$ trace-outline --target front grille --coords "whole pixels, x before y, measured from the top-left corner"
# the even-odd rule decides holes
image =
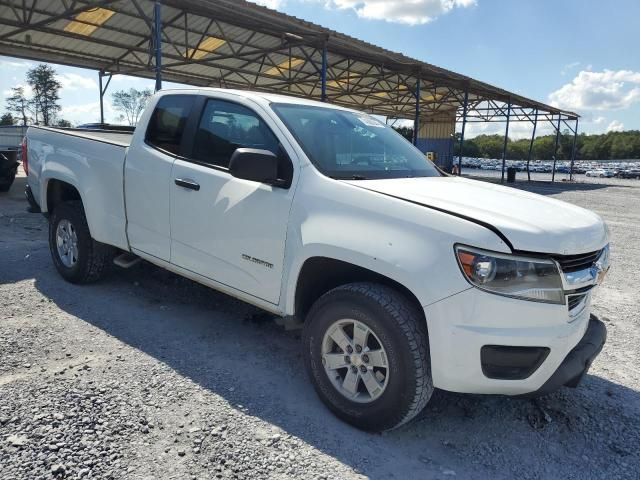
[[[590,268],[594,264],[601,254],[602,250],[585,254],[571,255],[558,255],[553,257],[560,265],[563,272],[568,273]]]
[[[576,295],[568,296],[567,300],[568,306],[568,308],[570,311],[577,307],[587,295],[588,294],[579,294],[581,295]]]

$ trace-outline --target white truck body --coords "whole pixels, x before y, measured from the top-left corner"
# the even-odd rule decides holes
[[[92,238],[156,264],[282,316],[296,316],[296,291],[303,266],[312,258],[332,259],[370,271],[403,287],[416,299],[424,313],[428,331],[433,386],[451,391],[516,395],[537,391],[546,383],[585,334],[590,318],[590,290],[600,279],[591,267],[580,280],[562,272],[564,288],[569,291],[583,287],[580,305],[572,309],[565,303],[546,303],[490,293],[471,284],[462,272],[453,247],[461,244],[500,254],[553,258],[603,251],[608,244],[608,230],[600,217],[589,211],[546,197],[487,183],[447,176],[363,180],[331,178],[318,170],[292,131],[274,111],[272,104],[316,107],[350,112],[338,107],[300,99],[251,92],[214,89],[164,91],[154,95],[133,134],[63,132],[52,128],[33,127],[28,130],[29,183],[42,212],[48,212],[48,191],[52,181],[66,182],[79,192]],[[166,95],[192,95],[231,102],[250,109],[269,126],[294,167],[289,189],[233,177],[228,171],[200,164],[151,146],[145,140],[145,130],[156,104]],[[487,378],[479,360],[483,345],[547,347],[550,353],[533,373],[523,380]],[[183,188],[173,182],[181,179],[198,183],[199,191]]]

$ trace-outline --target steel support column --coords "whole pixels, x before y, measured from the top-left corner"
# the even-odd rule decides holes
[[[416,85],[416,93],[415,116],[414,123],[413,144],[417,147],[420,124],[420,112],[421,104],[420,106],[421,94],[421,86],[420,77],[418,77]]]
[[[162,28],[161,11],[161,5],[160,1],[156,1],[154,5],[154,31],[153,31],[155,55],[155,91],[158,91],[162,89],[162,37],[161,32]]]
[[[528,181],[531,181],[530,174],[530,163],[532,156],[533,147],[536,133],[538,117],[538,108],[536,108],[534,118],[532,135],[530,143],[528,152],[527,165],[526,164]]]
[[[106,76],[102,70],[98,72],[99,76],[99,92],[100,114],[100,123],[105,123],[104,116],[104,103],[103,99],[106,92],[110,83],[112,76],[112,74],[107,75]],[[108,76],[107,83],[103,87],[103,77]]]
[[[574,139],[573,140],[571,159],[570,170],[570,181],[573,181],[573,174],[574,166],[576,155],[577,147],[578,125],[579,118],[576,118],[575,123]]]
[[[462,168],[461,163],[463,154],[464,140],[467,117],[468,103],[468,89],[465,90],[463,109],[462,125],[461,130],[461,135],[459,145],[458,171],[458,175],[461,176]]]
[[[99,78],[99,94],[100,116],[100,123],[104,123],[104,115],[103,94],[103,81],[102,83],[103,72],[99,70],[98,74]]]
[[[556,181],[555,180],[556,163],[557,161],[559,141],[560,136],[561,120],[562,116],[559,113],[558,120],[556,131],[556,135],[554,151],[553,160],[552,178],[552,182]]]
[[[324,41],[322,52],[322,56],[321,79],[321,101],[326,103],[327,99],[327,90],[326,92],[327,84],[327,71],[328,67],[327,62],[327,45]]]
[[[501,183],[504,183],[505,169],[506,161],[506,157],[508,142],[508,138],[510,122],[511,108],[511,99],[509,99],[507,111],[506,127],[503,147],[502,162]]]

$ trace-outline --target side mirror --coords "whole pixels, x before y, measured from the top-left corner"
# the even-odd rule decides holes
[[[229,167],[229,171],[231,175],[237,178],[258,182],[270,184],[278,184],[278,159],[275,154],[267,150],[244,148],[237,148],[230,159]]]

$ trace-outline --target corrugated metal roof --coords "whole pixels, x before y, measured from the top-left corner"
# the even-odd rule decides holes
[[[447,70],[362,41],[292,16],[241,0],[162,0],[162,63],[164,79],[200,86],[215,86],[268,91],[317,98],[321,96],[320,72],[323,46],[327,49],[328,72],[327,93],[330,102],[383,115],[407,118],[414,117],[417,83],[420,78],[421,117],[430,118],[459,113],[466,89],[471,104],[480,120],[490,121],[504,118],[505,108],[495,102],[511,102],[516,119],[529,120],[532,109],[569,119],[577,115]],[[144,77],[153,77],[152,29],[154,2],[150,0],[88,0],[72,2],[61,0],[0,0],[0,54],[15,56]],[[209,36],[225,41],[210,52],[194,54],[199,44]],[[103,9],[93,14],[85,13],[97,8]],[[77,22],[85,22],[88,28],[82,28]],[[283,68],[290,60],[292,68]]]

